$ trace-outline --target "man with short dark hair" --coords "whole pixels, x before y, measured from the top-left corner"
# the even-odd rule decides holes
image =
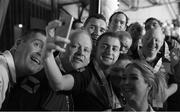
[[[90,34],[93,41],[93,49],[96,45],[96,41],[101,34],[105,33],[107,29],[107,25],[106,20],[104,16],[100,14],[94,14],[96,15],[89,16],[86,20],[84,24],[84,29]]]
[[[118,11],[119,12],[114,12],[116,13],[112,14],[109,20],[109,24],[108,27],[109,29],[108,30],[113,32],[120,31],[126,31],[127,26],[128,22],[128,18],[126,14],[124,12]]]
[[[6,99],[6,95],[8,96],[9,93],[13,86],[14,86],[19,83],[19,79],[38,73],[43,68],[42,55],[46,40],[45,32],[40,30],[34,29],[27,32],[22,36],[16,40],[15,44],[11,50],[7,50],[0,54],[0,98],[0,109],[2,105],[4,100]]]
[[[165,35],[163,33],[161,28],[159,27],[156,28],[149,29],[148,31],[147,31],[142,39],[142,48],[140,48],[138,49],[139,59],[144,60],[153,67],[155,72],[160,72],[167,76],[168,77],[168,81],[170,80],[169,78],[173,79],[171,78],[173,77],[170,60],[170,56],[165,53],[167,49],[166,49],[167,44],[164,43]],[[166,98],[167,98],[173,94],[177,91],[177,83],[174,81],[170,83],[166,89],[166,94],[165,92]],[[163,105],[156,105],[156,104],[152,106],[161,107],[162,109]]]

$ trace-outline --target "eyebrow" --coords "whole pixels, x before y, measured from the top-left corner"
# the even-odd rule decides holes
[[[109,43],[103,42],[102,44],[105,45],[110,46],[112,45],[107,44]],[[113,47],[116,47],[121,48],[119,46],[115,45],[113,45]]]

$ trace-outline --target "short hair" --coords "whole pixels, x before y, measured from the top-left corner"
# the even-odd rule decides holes
[[[117,34],[120,39],[120,40],[124,38],[122,37],[126,37],[131,40],[132,40],[132,38],[129,32],[125,31],[118,31],[116,32]]]
[[[129,19],[127,15],[123,12],[121,11],[119,11],[114,13],[110,16],[109,20],[109,24],[112,20],[113,16],[123,14],[126,18],[126,26],[127,26]]]
[[[73,21],[72,28],[73,29],[77,29],[75,28],[76,26],[75,27],[76,23],[82,23],[83,25],[83,23],[80,19],[76,19]]]
[[[106,32],[102,34],[102,36],[101,34],[97,40],[97,44],[95,45],[98,45],[101,39],[108,36],[119,39],[119,43],[120,41],[120,40],[117,34],[118,33],[112,32]]]
[[[25,30],[22,35],[18,38],[16,39],[21,39],[25,41],[26,41],[33,37],[32,35],[37,34],[35,33],[39,33],[45,36],[46,36],[46,34],[45,30],[37,29],[28,29],[30,30]]]
[[[133,66],[140,70],[142,73],[142,77],[143,75],[144,80],[151,88],[148,95],[148,101],[151,105],[152,104],[152,100],[154,100],[164,102],[165,98],[165,89],[167,86],[166,79],[165,75],[159,72],[157,74],[154,70],[153,67],[149,65],[146,61],[139,60],[135,60],[133,61],[126,66],[126,68],[130,66]]]
[[[133,41],[134,42],[135,42],[141,38],[142,38],[143,34],[143,28],[140,23],[136,22],[134,23],[132,23],[128,26],[127,31],[131,34]]]
[[[162,22],[156,18],[152,17],[148,18],[145,22],[144,21],[145,27],[147,23],[154,20],[155,21],[157,21],[160,26],[162,26]]]
[[[86,20],[84,24],[85,27],[89,22],[91,18],[100,19],[106,22],[106,18],[101,14],[96,14],[89,16]]]

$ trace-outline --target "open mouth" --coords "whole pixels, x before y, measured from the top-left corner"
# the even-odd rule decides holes
[[[40,65],[41,63],[39,59],[33,56],[31,56],[31,60],[35,62]]]

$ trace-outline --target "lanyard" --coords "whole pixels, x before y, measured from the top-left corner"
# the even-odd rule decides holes
[[[107,93],[109,102],[111,103],[109,104],[112,109],[113,107],[113,103],[114,105],[113,100],[114,102],[113,96],[111,83],[108,83],[108,82],[103,72],[98,65],[99,64],[95,61],[92,62],[94,62],[95,70],[97,71],[98,75],[100,78],[103,84],[103,86],[105,89]]]

